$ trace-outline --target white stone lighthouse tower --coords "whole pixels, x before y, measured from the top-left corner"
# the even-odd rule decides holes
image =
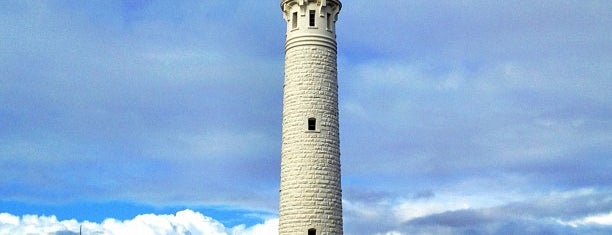
[[[281,0],[281,6],[287,25],[285,56],[285,70],[282,131],[279,235],[343,235],[341,178],[340,167],[338,104],[337,55],[335,23],[342,4],[339,0]]]

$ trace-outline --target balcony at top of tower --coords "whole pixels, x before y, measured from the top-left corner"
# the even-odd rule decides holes
[[[304,34],[316,34],[335,38],[335,25],[337,18],[337,16],[342,6],[341,2],[338,0],[284,0],[281,2],[281,6],[287,25],[287,37],[296,36]]]

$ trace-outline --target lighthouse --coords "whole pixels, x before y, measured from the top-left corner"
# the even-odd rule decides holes
[[[279,220],[279,235],[339,235],[343,233],[341,175],[338,108],[336,21],[342,5],[339,0],[282,0],[280,6],[287,25],[286,33],[283,102]]]

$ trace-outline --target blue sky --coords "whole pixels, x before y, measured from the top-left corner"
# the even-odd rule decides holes
[[[337,27],[345,234],[498,234],[502,233],[607,234],[612,232],[612,22],[612,1],[378,1],[344,0]],[[285,27],[277,1],[124,1],[0,1],[0,171],[0,220],[32,214],[41,217],[55,215],[58,222],[71,219],[101,223],[106,219],[130,220],[141,214],[176,214],[175,218],[211,218],[231,233],[238,231],[259,231],[257,225],[274,227],[278,200],[281,115]]]

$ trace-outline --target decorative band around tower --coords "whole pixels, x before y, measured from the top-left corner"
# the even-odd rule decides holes
[[[294,47],[301,46],[322,46],[327,47],[331,49],[335,52],[337,51],[337,44],[335,38],[332,38],[326,35],[314,35],[310,34],[306,35],[295,36],[290,38],[288,37],[286,41],[285,47],[285,51],[287,51]]]

